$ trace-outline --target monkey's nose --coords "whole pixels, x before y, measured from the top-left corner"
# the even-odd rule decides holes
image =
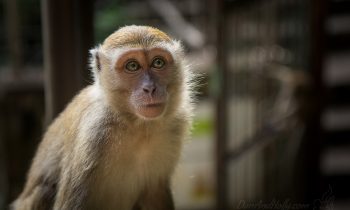
[[[156,89],[157,88],[153,85],[146,85],[148,86],[144,86],[143,89],[143,90],[145,93],[153,95],[155,93]]]

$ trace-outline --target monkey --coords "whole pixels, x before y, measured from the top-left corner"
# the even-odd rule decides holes
[[[65,210],[86,209],[145,210],[170,210],[175,208],[171,191],[171,178],[179,158],[183,141],[189,136],[191,126],[193,105],[193,73],[185,57],[184,47],[181,42],[172,38],[164,32],[154,27],[130,25],[119,28],[105,39],[101,44],[90,50],[90,67],[94,82],[79,92],[48,128],[39,145],[28,174],[24,189],[10,207],[15,210],[39,210],[44,209]]]

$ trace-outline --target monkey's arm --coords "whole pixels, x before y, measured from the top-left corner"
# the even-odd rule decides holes
[[[84,202],[89,192],[89,181],[93,171],[97,163],[100,152],[101,142],[103,142],[109,134],[109,128],[110,122],[101,105],[97,103],[90,103],[88,108],[84,109],[84,113],[80,114],[81,119],[80,119],[76,129],[77,133],[71,141],[64,144],[66,146],[65,151],[65,155],[63,156],[60,176],[61,178],[58,184],[58,190],[53,209],[58,210],[63,210],[84,209]]]
[[[84,169],[82,162],[78,163],[75,163],[64,170],[61,175],[62,179],[60,180],[58,185],[58,189],[53,209],[58,210],[69,210],[82,209],[83,201],[87,194],[87,182],[91,169],[89,168]],[[70,160],[74,162],[78,161],[75,157]]]
[[[145,210],[156,210],[154,209],[161,210],[174,210],[174,204],[169,184],[169,182],[165,182],[163,183],[159,183],[156,187],[148,189],[141,197],[137,205],[136,204],[136,209]]]
[[[57,188],[56,188],[59,177],[60,170],[59,166],[62,153],[62,141],[60,141],[60,133],[56,130],[55,125],[60,123],[59,120],[53,123],[53,125],[48,130],[39,146],[29,171],[24,189],[16,201],[12,203],[10,208],[16,210],[28,210],[35,209],[39,210],[44,209],[51,209],[53,204],[54,198],[57,191]]]
[[[96,161],[97,148],[92,149],[97,145],[92,144],[91,142],[87,143],[82,141],[80,142],[78,141],[74,146],[72,151],[67,155],[63,158],[62,165],[61,178],[58,184],[58,189],[53,209],[58,210],[66,210],[83,209],[84,201],[88,193],[88,183],[91,173],[95,167]]]

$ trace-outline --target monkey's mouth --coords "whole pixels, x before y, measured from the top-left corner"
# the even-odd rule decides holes
[[[146,118],[155,118],[161,115],[163,112],[165,108],[165,103],[146,103],[148,104],[143,104],[138,110],[139,114]]]
[[[149,104],[145,104],[144,107],[149,108],[156,108],[164,106],[164,103],[151,103]]]

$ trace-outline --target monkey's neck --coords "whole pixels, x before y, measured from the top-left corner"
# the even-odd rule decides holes
[[[140,129],[140,128],[148,130],[148,129],[155,128],[159,127],[159,126],[167,124],[168,118],[167,122],[164,117],[160,117],[156,119],[146,119],[142,118],[130,113],[126,112],[118,112],[120,113],[115,113],[115,118],[118,122],[119,125],[120,123],[126,126],[130,129]]]

